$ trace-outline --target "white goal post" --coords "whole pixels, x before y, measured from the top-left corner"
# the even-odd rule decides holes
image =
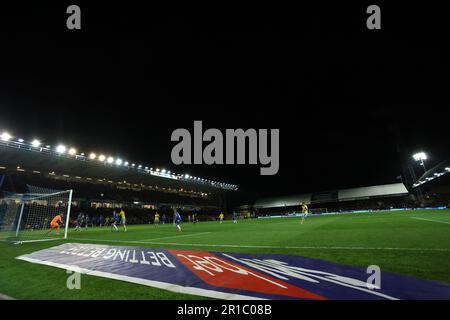
[[[49,190],[36,188],[33,193],[19,194],[10,194],[6,195],[0,199],[0,239],[20,243],[55,240],[62,239],[67,239],[68,228],[70,223],[70,217],[72,197],[73,190],[58,191],[54,190],[49,194]],[[51,226],[52,220],[58,221]],[[57,215],[61,217],[60,222]]]

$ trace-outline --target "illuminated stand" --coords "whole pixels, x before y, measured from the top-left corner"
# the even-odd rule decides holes
[[[59,144],[55,147],[48,145],[43,145],[39,139],[34,139],[30,143],[21,138],[17,139],[7,132],[3,132],[0,136],[0,146],[34,152],[38,152],[52,156],[65,158],[95,164],[101,164],[106,166],[131,170],[138,172],[142,174],[147,174],[164,178],[174,180],[195,184],[202,185],[224,190],[238,190],[238,186],[233,184],[206,179],[192,176],[188,174],[175,173],[165,169],[153,168],[139,164],[129,162],[124,160],[119,157],[115,158],[104,154],[98,154],[93,152],[88,154],[80,153],[74,147],[67,147],[63,144]]]

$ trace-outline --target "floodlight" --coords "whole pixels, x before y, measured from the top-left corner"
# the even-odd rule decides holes
[[[76,149],[74,148],[70,148],[69,151],[70,156],[71,155],[75,155],[76,153]]]
[[[92,160],[96,159],[96,154],[94,153],[90,153],[89,158]]]
[[[66,151],[66,147],[63,145],[59,145],[58,147],[57,145],[56,152],[60,153],[64,153]]]
[[[24,139],[20,139],[22,138],[18,139],[18,142],[23,143],[24,141]]]
[[[114,162],[114,158],[110,156],[107,158],[107,162],[109,163],[113,163]]]
[[[42,144],[41,143],[39,140],[35,139],[34,139],[31,143],[33,147],[38,147]]]
[[[3,132],[1,136],[0,137],[1,140],[6,141],[10,140],[12,138],[10,134],[6,132]]]
[[[415,161],[420,161],[425,160],[427,159],[427,155],[423,152],[420,152],[415,154],[414,153],[413,157]]]
[[[124,166],[128,166],[129,164],[129,162],[127,161],[125,161]]]
[[[98,161],[104,162],[106,158],[105,156],[101,154],[98,158],[100,160]]]
[[[117,159],[116,159],[115,163],[117,164],[115,165],[120,165],[124,162],[119,158]]]

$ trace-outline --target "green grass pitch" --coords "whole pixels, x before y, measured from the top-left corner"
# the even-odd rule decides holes
[[[84,229],[79,232],[69,231],[69,240],[63,240],[13,245],[0,241],[0,293],[19,299],[202,299],[201,297],[179,294],[140,285],[86,275],[82,276],[81,290],[70,290],[66,288],[67,275],[65,270],[19,261],[15,257],[59,244],[63,241],[138,246],[154,248],[169,248],[232,252],[259,253],[270,253],[298,255],[331,261],[340,264],[364,267],[375,264],[380,266],[382,270],[450,283],[450,210],[431,211],[422,211],[382,212],[308,217],[304,225],[299,224],[300,218],[287,218],[242,220],[235,224],[231,221],[217,222],[183,223],[183,232],[177,232],[174,226],[169,224],[157,226],[147,225],[128,226],[128,232],[110,232],[110,227]]]

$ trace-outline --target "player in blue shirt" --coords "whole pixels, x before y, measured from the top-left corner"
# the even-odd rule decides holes
[[[237,223],[237,212],[235,211],[233,211],[233,222],[236,223]]]
[[[74,228],[74,231],[82,230],[81,229],[83,221],[83,213],[81,212],[80,211],[77,217],[75,230]]]
[[[120,223],[120,217],[115,211],[114,209],[113,214],[113,219],[111,224],[111,228],[110,232],[112,232],[112,228],[114,227],[116,231],[118,231],[117,224]]]
[[[174,218],[175,224],[178,229],[179,232],[183,231],[181,229],[181,228],[180,224],[182,220],[182,219],[180,215],[176,209],[174,209]]]
[[[89,228],[88,227],[89,222],[90,222],[89,216],[87,213],[85,216],[85,222],[84,220],[85,224],[85,229]]]

